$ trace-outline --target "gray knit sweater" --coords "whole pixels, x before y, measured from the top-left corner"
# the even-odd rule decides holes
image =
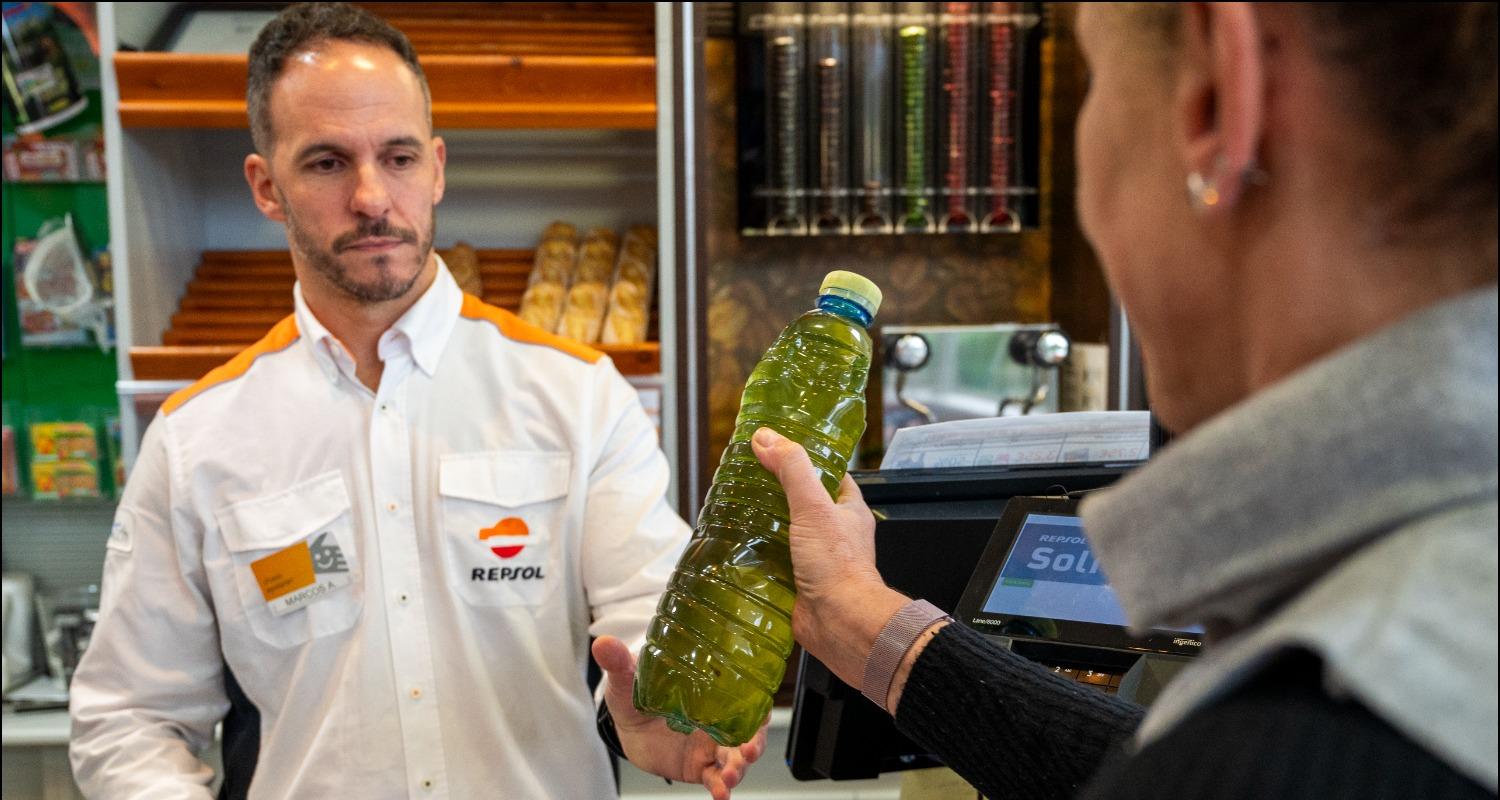
[[[1067,797],[1095,776],[1094,797],[1150,797],[1152,785],[1195,796],[1276,796],[1462,797],[1495,793],[1497,770],[1497,441],[1497,294],[1494,286],[1432,307],[1309,366],[1176,441],[1158,458],[1084,504],[1084,526],[1134,628],[1208,622],[1225,635],[1170,685],[1141,723],[1138,709],[1059,681],[962,628],[944,629],[915,663],[898,711],[897,724],[994,796]],[[1111,748],[1132,754],[1100,777],[1095,773]]]

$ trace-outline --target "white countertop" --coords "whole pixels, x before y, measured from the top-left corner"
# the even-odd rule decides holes
[[[5,711],[0,717],[0,731],[3,735],[3,747],[40,746],[62,746],[68,744],[70,733],[70,723],[67,710],[54,710],[21,712]],[[790,725],[791,709],[777,708],[772,711],[770,728],[774,730],[784,730]]]
[[[902,779],[897,775],[886,775],[881,780],[801,783],[793,779],[783,761],[791,709],[773,709],[767,756],[750,771],[745,783],[736,789],[735,796],[747,800],[897,800]],[[0,717],[4,748],[27,748],[26,755],[13,751],[9,754],[19,759],[45,757],[60,758],[55,769],[69,781],[64,751],[69,739],[70,722],[66,710],[22,712],[5,711]],[[697,800],[705,796],[702,787],[681,783],[668,785],[659,778],[645,774],[628,764],[622,764],[622,800]]]
[[[0,732],[4,747],[53,746],[66,746],[70,736],[70,721],[66,709],[40,711],[16,712],[7,710],[0,717]]]

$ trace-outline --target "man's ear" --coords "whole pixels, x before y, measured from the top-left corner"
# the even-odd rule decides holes
[[[271,220],[284,223],[286,219],[286,214],[271,177],[270,166],[266,159],[258,153],[252,153],[246,157],[244,164],[244,173],[255,203],[261,213]]]
[[[1223,3],[1190,3],[1183,6],[1182,43],[1183,53],[1175,103],[1175,115],[1186,173],[1196,173],[1216,187],[1216,206],[1220,209],[1233,208],[1244,190],[1246,175],[1254,169],[1257,151],[1266,126],[1266,55],[1262,49],[1262,26],[1252,3],[1227,2]]]
[[[446,142],[440,137],[434,137],[433,142],[434,159],[437,172],[434,192],[433,205],[440,203],[444,195],[446,183],[445,178],[446,150]]]

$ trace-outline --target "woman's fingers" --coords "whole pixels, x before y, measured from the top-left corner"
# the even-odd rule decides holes
[[[840,507],[856,507],[868,513],[868,509],[863,500],[862,492],[854,478],[847,471],[841,481],[837,503]]]

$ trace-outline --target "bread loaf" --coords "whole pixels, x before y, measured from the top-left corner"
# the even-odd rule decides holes
[[[619,246],[619,238],[613,231],[597,228],[589,231],[579,250],[578,259],[564,310],[558,323],[557,333],[584,343],[594,343],[598,341],[608,304],[610,282],[615,270],[615,261]]]
[[[444,260],[450,272],[463,292],[477,297],[482,295],[483,291],[478,254],[472,246],[465,242],[457,242],[444,256]]]
[[[518,314],[523,320],[550,332],[556,330],[563,310],[578,255],[577,229],[569,223],[558,221],[549,225],[544,231],[536,250],[527,288],[522,297]]]
[[[601,335],[601,342],[608,344],[637,344],[645,341],[649,325],[652,295],[656,269],[656,230],[643,226],[633,226],[627,233],[621,248],[609,297],[609,305]]]

